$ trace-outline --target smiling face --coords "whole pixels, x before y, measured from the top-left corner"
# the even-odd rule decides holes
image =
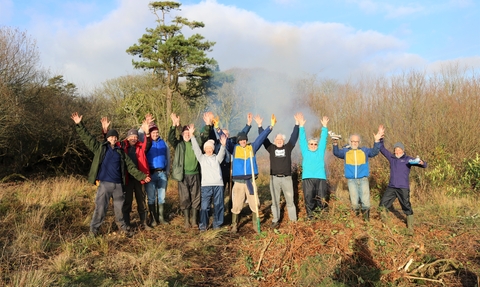
[[[189,142],[191,138],[189,130],[186,130],[182,132],[182,136],[184,141],[187,142]]]
[[[282,148],[284,145],[284,135],[280,134],[278,134],[275,138],[274,143],[278,148]]]
[[[113,146],[114,146],[118,139],[116,136],[109,136],[108,138],[107,136],[107,140],[113,148]]]
[[[313,140],[310,140],[308,143],[308,149],[311,151],[316,151],[318,148],[318,142]]]
[[[214,150],[212,147],[208,146],[204,148],[205,154],[207,156],[211,156],[213,154]]]
[[[238,142],[239,144],[242,148],[246,147],[247,143],[247,140],[241,140]]]
[[[397,158],[399,158],[403,156],[404,152],[400,147],[396,147],[394,150],[394,153]]]
[[[158,130],[154,130],[150,132],[151,139],[155,141],[155,140],[159,138],[159,132]]]
[[[134,146],[138,141],[138,136],[136,135],[130,135],[127,139],[128,143],[129,141],[130,146]]]
[[[352,149],[358,149],[360,142],[360,137],[357,135],[352,135],[350,138],[350,145]]]

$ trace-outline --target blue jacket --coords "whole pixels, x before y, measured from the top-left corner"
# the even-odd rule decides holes
[[[409,156],[404,153],[402,157],[398,158],[384,147],[383,140],[380,143],[380,151],[385,157],[389,161],[390,167],[390,177],[388,187],[409,189],[409,176],[410,170],[412,166],[418,166],[423,168],[427,168],[427,162],[424,161],[424,165],[413,165],[409,163],[409,160],[414,159],[413,157]]]
[[[299,140],[302,157],[302,179],[312,178],[321,179],[326,179],[326,172],[324,159],[325,155],[327,140],[328,129],[322,126],[320,139],[318,143],[318,147],[316,151],[310,151],[308,148],[308,142],[306,136],[305,130],[302,125],[299,129],[300,136]]]
[[[333,145],[333,154],[339,158],[344,159],[344,174],[347,179],[354,179],[361,178],[369,176],[369,158],[378,155],[380,147],[380,142],[375,143],[373,148],[362,147],[358,149],[345,148],[339,149],[338,145]]]
[[[231,153],[233,157],[232,170],[232,178],[235,179],[247,180],[252,178],[252,171],[251,160],[253,163],[253,172],[255,176],[258,175],[258,171],[255,154],[262,145],[265,140],[272,130],[268,127],[257,137],[253,143],[247,145],[243,149],[239,144],[233,145],[227,141],[227,150]],[[251,155],[254,158],[250,159]]]

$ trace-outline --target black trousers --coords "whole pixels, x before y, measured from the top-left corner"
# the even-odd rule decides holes
[[[394,201],[398,198],[399,202],[404,213],[404,214],[408,215],[412,215],[414,213],[413,212],[410,201],[410,190],[405,188],[399,188],[387,187],[387,188],[381,199],[380,203],[380,207],[382,207],[388,209],[392,206]]]

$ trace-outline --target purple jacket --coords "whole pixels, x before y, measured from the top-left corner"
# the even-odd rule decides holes
[[[409,189],[409,175],[411,167],[414,166],[425,168],[427,167],[427,164],[424,160],[424,165],[413,165],[409,163],[409,160],[414,158],[405,154],[402,157],[398,158],[384,147],[383,140],[380,143],[380,151],[385,157],[389,161],[390,167],[390,177],[388,187]]]

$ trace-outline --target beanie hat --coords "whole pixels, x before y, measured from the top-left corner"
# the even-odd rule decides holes
[[[248,140],[246,133],[242,132],[239,132],[237,136],[237,143],[242,140]]]
[[[113,129],[111,129],[107,132],[106,137],[107,138],[111,136],[113,136],[117,137],[118,140],[119,136],[119,135],[117,131]]]
[[[405,147],[404,146],[401,142],[398,142],[394,144],[394,149],[397,148],[397,147],[402,149],[402,151],[405,151]]]
[[[204,148],[203,146],[204,152],[206,148],[209,147],[213,149],[214,149],[214,141],[211,139],[209,140],[204,143]]]
[[[183,126],[182,131],[182,132],[187,131],[189,131],[189,128],[187,125]]]
[[[149,125],[149,133],[151,133],[153,131],[157,130],[157,131],[159,130],[155,123],[153,122],[152,121]]]
[[[135,129],[134,128],[130,129],[127,133],[127,134],[126,138],[130,138],[129,137],[134,135],[137,136],[138,136],[138,131]]]

